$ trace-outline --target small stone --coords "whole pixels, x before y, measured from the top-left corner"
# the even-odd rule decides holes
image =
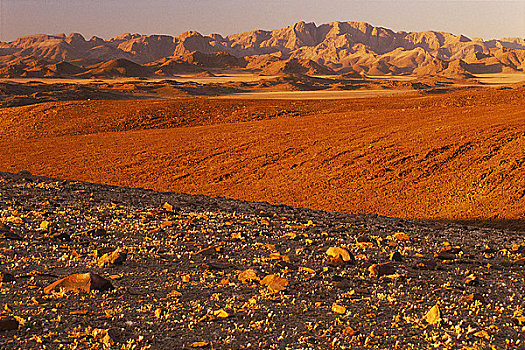
[[[102,342],[106,345],[114,345],[120,341],[120,333],[117,329],[113,329],[113,328],[107,330],[105,335],[102,340]]]
[[[379,278],[386,275],[391,275],[395,273],[395,268],[392,264],[391,262],[384,262],[386,263],[377,264],[373,264],[373,265],[369,267],[370,276]]]
[[[335,302],[332,306],[332,312],[339,314],[345,314],[346,312],[346,307],[338,304],[336,303]]]
[[[89,273],[82,274],[74,274],[61,279],[51,284],[44,288],[44,293],[50,293],[54,291],[64,290],[65,291],[79,292],[82,291],[90,293],[94,290],[105,291],[113,288],[111,282],[100,276],[95,274]]]
[[[346,249],[341,247],[330,247],[326,252],[327,255],[332,257],[335,258],[339,257],[345,262],[350,263],[355,262],[355,258],[354,258],[353,254]]]
[[[460,247],[444,246],[439,252],[434,254],[434,255],[437,259],[444,260],[452,260],[457,259],[457,254],[462,251]]]
[[[453,254],[457,254],[461,252],[462,250],[462,248],[458,246],[445,246],[439,251],[442,252],[447,252]]]
[[[40,223],[40,230],[47,230],[49,229],[51,224],[50,223],[50,222],[45,220]]]
[[[230,316],[229,313],[222,309],[221,309],[213,312],[213,315],[218,318],[226,318]]]
[[[484,297],[480,294],[478,293],[473,293],[463,297],[459,300],[459,303],[471,303],[477,301],[484,303],[486,302]]]
[[[71,241],[71,237],[68,233],[64,232],[53,232],[46,236],[47,239],[58,241]]]
[[[403,232],[398,232],[394,234],[391,236],[395,239],[402,241],[406,241],[410,240],[409,236]]]
[[[210,261],[210,262],[200,265],[200,268],[204,270],[212,270],[219,271],[226,270],[234,268],[234,266],[228,263],[225,263],[217,261]]]
[[[282,260],[287,262],[291,261],[290,260],[289,256],[281,254],[282,253],[276,252],[272,252],[270,255],[270,259],[273,260]]]
[[[468,286],[477,286],[479,283],[479,281],[475,275],[471,274],[464,279],[464,284]]]
[[[344,334],[342,335],[352,336],[356,335],[360,332],[358,331],[353,329],[352,327],[348,326],[344,328],[342,332]]]
[[[246,283],[248,281],[258,280],[261,279],[257,276],[257,272],[253,269],[248,269],[239,273],[238,278],[238,280],[242,282],[242,283]]]
[[[292,271],[298,270],[298,266],[297,266],[294,264],[286,261],[282,261],[282,260],[277,262],[273,265],[277,268],[284,270],[294,270]]]
[[[401,253],[398,251],[394,251],[390,256],[390,260],[393,261],[401,262],[403,261],[403,257]]]
[[[435,257],[438,259],[443,260],[441,261],[448,260],[452,260],[456,259],[456,255],[444,252],[440,253],[435,253],[434,256]]]
[[[331,257],[326,260],[325,261],[324,263],[329,266],[334,267],[343,267],[347,265],[347,264],[344,260],[343,262],[342,258],[339,256],[335,257]]]
[[[94,228],[87,231],[86,234],[92,237],[102,237],[107,235],[107,231],[105,229],[101,228]]]
[[[315,275],[316,273],[317,272],[313,269],[307,267],[301,266],[299,266],[298,269],[299,271]]]
[[[213,245],[215,246],[210,246],[206,248],[204,248],[192,254],[195,255],[200,255],[208,257],[212,257],[218,255],[221,251],[222,253],[222,248],[221,246],[217,246]]]
[[[127,252],[124,250],[119,248],[114,251],[110,253],[107,253],[103,255],[98,259],[97,263],[98,267],[102,268],[109,265],[122,265],[122,263],[126,260],[127,256]]]
[[[514,315],[514,319],[513,317],[512,320],[516,325],[522,326],[525,326],[525,317],[519,313]]]
[[[271,293],[275,293],[286,289],[289,283],[287,279],[276,275],[266,275],[260,282],[260,284],[265,285],[266,285],[268,289]]]
[[[427,323],[432,324],[436,324],[440,322],[441,320],[440,310],[437,304],[430,309],[424,317],[424,319]]]
[[[487,340],[490,340],[490,336],[486,330],[482,330],[475,333],[474,332],[474,336],[479,338],[483,338]]]
[[[4,272],[0,272],[0,282],[11,282],[15,281],[15,277],[11,274]]]
[[[24,239],[20,236],[14,233],[9,226],[4,223],[0,221],[0,239],[5,239],[17,240],[19,241]]]
[[[343,267],[348,264],[352,264],[355,263],[355,258],[353,254],[346,249],[341,247],[331,247],[325,252],[329,257],[324,263],[329,266],[336,267]]]
[[[364,234],[357,237],[356,240],[359,243],[373,243],[373,241],[368,235]]]
[[[166,220],[168,221],[164,221],[160,223],[160,227],[163,228],[170,227],[174,225],[173,221]]]
[[[104,255],[113,251],[113,248],[109,247],[104,247],[95,250],[89,255],[91,255],[96,259],[100,258]]]
[[[72,310],[74,311],[70,311],[70,315],[88,315],[89,313],[89,311],[87,310]]]
[[[119,342],[120,337],[120,333],[118,330],[114,329],[99,329],[97,328],[93,330],[91,334],[95,340],[109,347],[109,346],[114,345]]]
[[[19,322],[14,317],[8,316],[0,316],[0,331],[16,330],[19,326]]]
[[[182,296],[182,292],[181,294],[180,292],[176,290],[173,290],[167,294],[167,297],[172,298],[177,298]]]
[[[166,210],[167,211],[173,211],[173,206],[167,202],[165,202],[162,206],[162,208]]]
[[[416,265],[417,268],[425,270],[435,270],[437,267],[437,263],[435,260],[429,259],[427,259],[420,262]]]

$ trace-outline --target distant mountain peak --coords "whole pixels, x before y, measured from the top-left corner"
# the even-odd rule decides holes
[[[397,31],[372,25],[366,22],[338,21],[317,25],[313,22],[300,21],[287,27],[274,30],[256,30],[225,36],[217,34],[204,35],[195,31],[187,31],[175,37],[167,35],[146,35],[126,33],[105,40],[94,36],[88,41],[79,33],[51,35],[39,34],[26,36],[9,43],[0,43],[0,61],[5,65],[13,64],[21,59],[41,59],[54,63],[61,61],[103,62],[118,59],[130,60],[139,64],[152,64],[168,57],[183,57],[195,52],[206,54],[226,53],[230,56],[238,58],[271,55],[282,60],[294,59],[311,61],[329,71],[377,74],[436,74],[447,69],[457,71],[461,70],[482,72],[487,67],[489,72],[506,71],[523,71],[525,67],[525,38],[513,38],[485,41],[481,39],[471,39],[466,36],[436,31],[411,32]],[[291,60],[284,68],[298,64]],[[466,61],[466,65],[459,64],[460,60]],[[216,62],[208,57],[207,62]],[[316,66],[315,71],[324,70]]]

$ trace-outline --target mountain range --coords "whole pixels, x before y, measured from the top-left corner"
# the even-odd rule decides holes
[[[316,74],[320,75],[353,73],[373,75],[442,75],[466,77],[472,74],[507,72],[523,72],[525,68],[525,38],[507,38],[495,40],[472,39],[462,35],[434,31],[416,32],[399,32],[361,22],[336,22],[319,25],[312,23],[299,22],[291,26],[276,30],[256,30],[224,37],[218,34],[203,35],[193,31],[183,33],[176,37],[165,35],[122,34],[107,40],[97,37],[87,40],[79,33],[55,35],[40,34],[22,37],[14,41],[0,44],[0,77],[73,77],[142,76],[170,76],[183,73],[197,73],[212,69],[243,69],[270,75],[285,73]]]

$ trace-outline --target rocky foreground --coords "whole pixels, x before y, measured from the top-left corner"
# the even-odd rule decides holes
[[[278,349],[413,349],[436,348],[465,349],[504,349],[525,348],[525,238],[518,233],[373,216],[341,214],[257,203],[42,178],[22,172],[17,174],[0,173],[0,348],[93,349],[185,349],[198,348],[221,349],[259,348]]]

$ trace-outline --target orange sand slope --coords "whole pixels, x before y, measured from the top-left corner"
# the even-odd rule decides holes
[[[525,88],[493,90],[471,90],[441,95],[378,97],[369,99],[304,101],[194,100],[149,101],[143,117],[149,120],[146,126],[136,122],[137,115],[129,112],[129,104],[146,102],[111,101],[88,105],[84,102],[66,102],[5,109],[0,113],[0,125],[5,132],[0,142],[0,171],[30,170],[33,174],[122,185],[227,197],[349,212],[365,212],[400,217],[463,220],[513,220],[522,225],[525,215]],[[243,110],[256,111],[259,105],[262,110],[274,108],[276,112],[242,120]],[[177,108],[186,108],[184,115],[190,120],[195,116],[199,121],[193,124],[176,124]],[[81,120],[90,127],[75,126]],[[280,115],[279,110],[289,111]]]

